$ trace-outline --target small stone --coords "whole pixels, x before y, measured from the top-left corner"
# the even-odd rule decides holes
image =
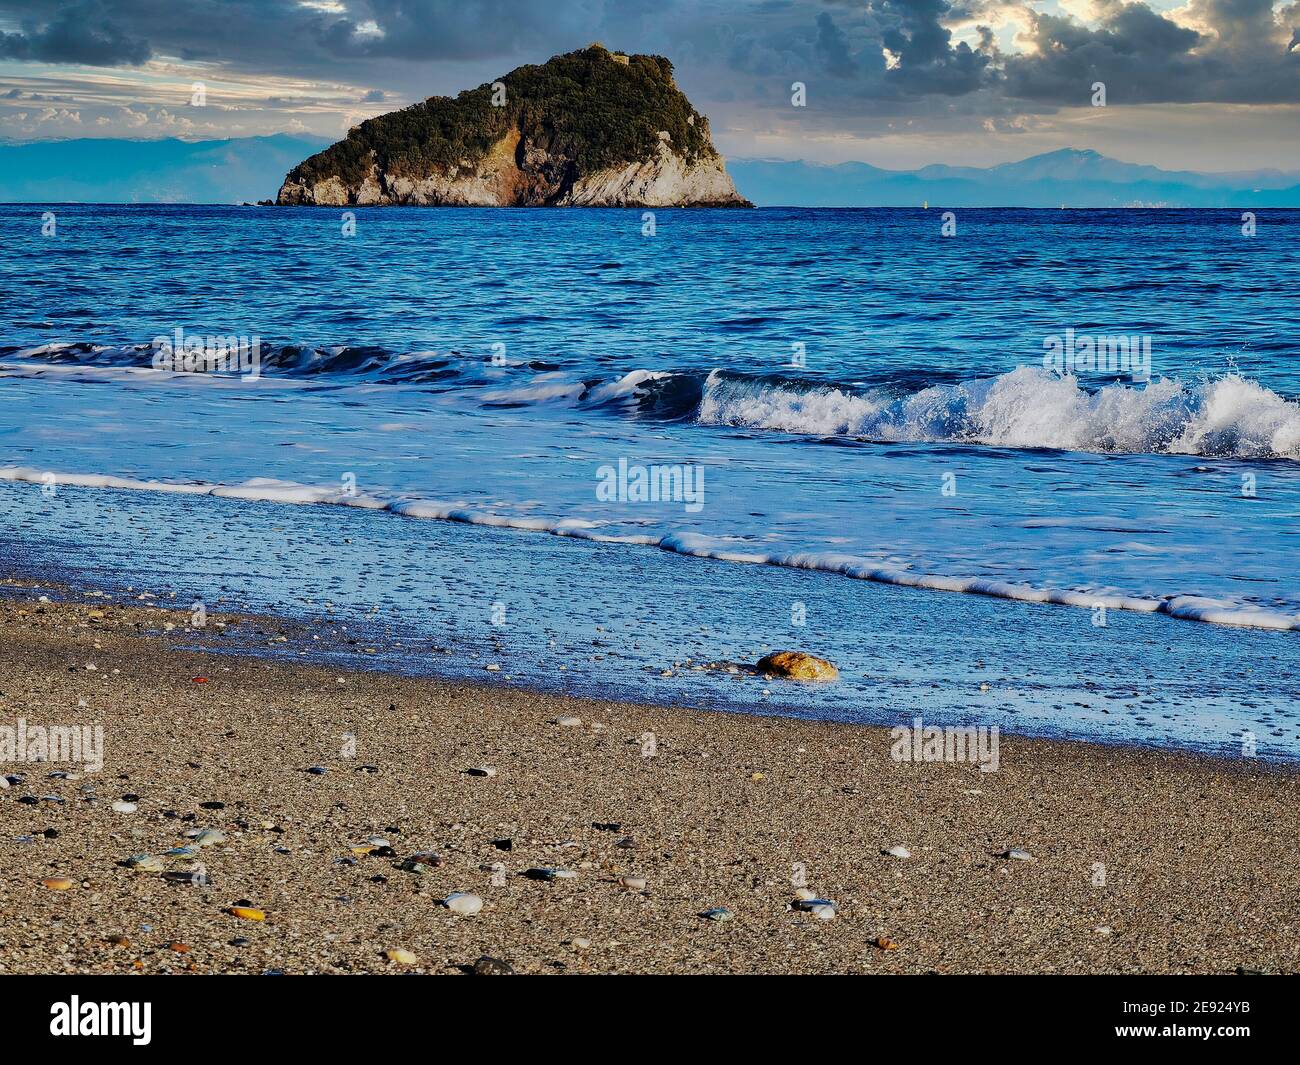
[[[169,871],[162,873],[162,879],[167,882],[173,884],[191,886],[198,886],[204,882],[202,875],[197,872],[178,871]]]
[[[443,901],[443,905],[454,913],[464,916],[471,916],[481,912],[484,902],[479,896],[469,893],[452,892]]]
[[[835,904],[830,900],[821,898],[801,899],[796,900],[795,905],[796,909],[813,914],[819,918],[825,920],[832,919],[836,914]]]
[[[574,871],[566,869],[549,867],[527,869],[523,875],[530,879],[546,881],[553,881],[559,879],[575,878],[578,874]]]
[[[410,856],[401,863],[400,870],[417,873],[427,873],[442,863],[440,855],[430,852],[420,852]]]
[[[486,671],[494,672],[498,672],[501,668],[499,664],[491,663],[484,666]]]
[[[145,872],[161,872],[167,867],[163,857],[147,854],[141,854],[127,858],[127,863],[131,868]]]
[[[805,887],[796,889],[795,894],[797,900],[804,901],[810,901],[816,898],[815,894],[812,890]]]
[[[467,775],[478,777],[493,777],[497,775],[497,769],[490,767],[475,767],[466,770]]]
[[[906,859],[911,857],[911,852],[907,847],[900,845],[886,849],[881,853],[901,859]]]
[[[324,775],[327,771],[326,767],[314,766],[307,769],[306,772],[311,775]]]
[[[174,952],[181,954],[189,953],[191,949],[190,946],[182,942],[173,942],[167,947]]]
[[[227,912],[231,915],[242,919],[259,922],[264,921],[266,916],[265,911],[251,907],[237,905],[229,908]]]
[[[40,882],[46,889],[54,891],[63,891],[71,889],[74,885],[74,881],[68,878],[46,878]]]
[[[720,907],[710,909],[703,912],[699,915],[703,919],[715,922],[725,922],[733,920],[733,915],[731,911],[725,908]]]
[[[480,956],[472,967],[472,974],[477,975],[496,975],[513,974],[514,970],[508,963],[502,960],[488,956]]]
[[[403,965],[414,965],[418,963],[418,959],[415,954],[407,950],[399,948],[386,950],[386,957],[392,962]]]
[[[647,883],[645,878],[633,876],[624,876],[619,879],[620,885],[629,890],[638,892],[645,890]]]
[[[562,715],[553,719],[552,723],[558,726],[565,727],[581,727],[583,721],[580,717],[569,715]]]
[[[571,940],[571,945],[576,949],[582,951],[590,949],[591,945],[591,940],[584,937],[577,937]]]
[[[227,836],[219,829],[210,828],[201,830],[192,838],[192,842],[195,847],[204,848],[226,842]]]
[[[112,803],[112,811],[123,814],[134,814],[138,809],[137,804],[123,800],[119,800]]]
[[[1018,848],[1011,848],[1000,853],[998,856],[1004,859],[1020,861],[1035,861],[1033,857],[1026,849]]]
[[[880,949],[886,951],[898,950],[898,946],[897,942],[886,936],[880,936],[874,941],[874,945]]]

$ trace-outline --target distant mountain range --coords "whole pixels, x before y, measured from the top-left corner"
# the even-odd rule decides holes
[[[988,168],[933,165],[912,171],[890,171],[855,161],[831,166],[798,161],[732,160],[727,164],[740,192],[760,206],[919,206],[927,201],[934,208],[955,207],[1300,207],[1300,174],[1269,170],[1228,173],[1174,171],[1117,161],[1091,150],[1063,149]]]
[[[270,136],[191,142],[171,138],[151,140],[95,139],[0,143],[0,202],[110,202],[239,203],[274,197],[286,171],[330,142],[322,139],[279,134]]]
[[[989,206],[1060,207],[1300,207],[1300,174],[1269,170],[1226,173],[1175,171],[1117,161],[1090,150],[1064,149],[989,168],[934,165],[911,171],[886,170],[856,161],[832,166],[796,161],[732,159],[726,164],[740,193],[760,206],[919,206],[927,201],[932,208]],[[273,198],[287,171],[331,142],[323,139],[280,134],[271,136],[211,141],[91,139],[0,143],[0,202],[157,202],[238,203]]]

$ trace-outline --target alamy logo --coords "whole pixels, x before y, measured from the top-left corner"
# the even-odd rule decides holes
[[[1043,339],[1043,367],[1060,373],[1093,372],[1116,374],[1129,374],[1134,381],[1149,381],[1151,376],[1152,342],[1150,335],[1099,335],[1077,334],[1073,328],[1068,328],[1063,336],[1051,335]]]
[[[911,727],[901,726],[891,729],[891,758],[898,762],[933,762],[978,764],[981,772],[996,772],[999,767],[999,726],[934,727],[924,725],[922,718],[915,717]]]
[[[596,498],[602,502],[663,502],[682,503],[686,512],[695,513],[701,511],[704,504],[704,467],[700,465],[629,465],[627,458],[620,458],[617,465],[603,465],[596,470],[597,479]]]
[[[15,762],[35,763],[40,762],[82,764],[86,772],[94,773],[103,769],[104,751],[103,725],[64,726],[60,725],[29,725],[25,718],[18,718],[14,726],[0,725],[0,764]]]
[[[50,1033],[54,1036],[130,1036],[134,1045],[141,1046],[148,1045],[151,1040],[151,1003],[113,1003],[81,1002],[79,996],[72,995],[69,1002],[56,1002],[51,1005]]]
[[[260,337],[236,335],[208,335],[186,334],[183,328],[177,327],[172,336],[160,335],[151,341],[154,352],[152,363],[153,369],[195,373],[207,372],[236,373],[241,374],[241,380],[250,381],[259,379],[261,366]]]

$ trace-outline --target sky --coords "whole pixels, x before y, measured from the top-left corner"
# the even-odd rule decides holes
[[[1064,147],[1089,148],[1119,159],[1172,169],[1300,171],[1300,0],[523,0],[0,0],[0,140],[43,140],[79,137],[215,139],[288,132],[337,139],[360,120],[435,95],[450,95],[597,40],[617,51],[661,54],[673,61],[678,84],[710,121],[716,145],[727,157],[867,162],[899,170],[937,163],[989,166]],[[791,103],[795,82],[804,85],[805,106]],[[1105,106],[1094,106],[1098,81],[1105,85]]]

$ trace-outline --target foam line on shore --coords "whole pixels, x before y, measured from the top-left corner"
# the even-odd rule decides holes
[[[981,595],[1013,601],[1162,614],[1174,618],[1225,626],[1300,631],[1300,615],[1230,601],[1177,593],[1160,596],[1135,596],[1113,591],[1104,592],[1051,588],[984,577],[919,573],[897,566],[883,566],[859,556],[837,552],[773,552],[735,548],[729,539],[694,533],[636,534],[602,532],[607,523],[573,518],[516,517],[479,510],[465,503],[418,499],[387,500],[377,495],[356,493],[341,487],[308,485],[270,478],[255,478],[236,485],[196,482],[180,483],[105,475],[56,472],[12,465],[0,467],[0,481],[196,495],[294,505],[335,505],[387,511],[405,517],[511,529],[606,543],[654,547],[686,556],[735,563],[770,565],[842,575],[854,579],[913,588]]]

